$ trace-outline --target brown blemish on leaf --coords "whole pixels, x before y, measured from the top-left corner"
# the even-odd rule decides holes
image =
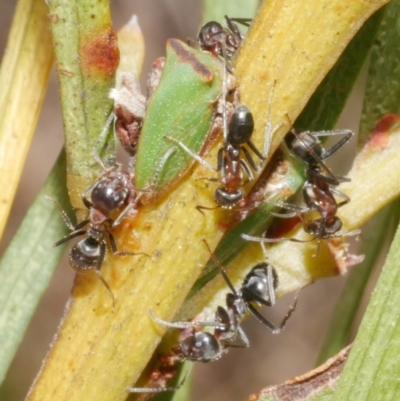
[[[393,114],[388,114],[381,118],[376,125],[373,132],[369,138],[368,143],[367,141],[368,146],[376,148],[383,150],[388,146],[390,134],[390,131],[393,125],[400,122],[400,116]]]
[[[181,41],[174,39],[169,39],[167,42],[167,48],[170,46],[179,57],[182,63],[186,63],[191,65],[194,71],[198,73],[204,80],[206,82],[211,82],[213,78],[213,74],[211,70],[198,60],[192,53],[187,51],[181,44]]]
[[[255,401],[265,399],[269,396],[278,401],[299,401],[308,399],[313,396],[318,394],[327,389],[332,389],[336,387],[339,378],[349,354],[351,346],[348,346],[341,351],[335,356],[331,358],[324,364],[304,375],[296,377],[280,385],[267,388],[263,390],[259,393],[250,397],[248,401]]]
[[[92,36],[87,37],[84,41],[80,49],[80,53],[82,68],[85,74],[100,74],[106,76],[110,76],[114,74],[119,64],[119,52],[117,44],[117,37],[115,32],[111,27]]]

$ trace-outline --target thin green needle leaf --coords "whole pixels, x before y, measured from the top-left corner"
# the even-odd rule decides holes
[[[400,40],[400,0],[394,0],[377,13],[370,20],[381,14],[382,20],[376,35],[375,44],[372,49],[371,62],[368,74],[359,135],[359,146],[361,147],[366,141],[378,120],[385,114],[394,113],[398,110],[400,103],[400,78],[399,57],[397,48],[394,44]],[[322,349],[317,362],[322,363],[326,359],[337,352],[347,344],[349,334],[370,274],[380,255],[380,250],[385,242],[394,234],[387,231],[395,212],[399,206],[397,202],[387,207],[371,220],[363,231],[363,245],[360,252],[366,255],[363,263],[352,271],[338,304]]]
[[[375,44],[372,49],[371,60],[368,76],[367,87],[364,101],[363,110],[360,127],[359,144],[359,148],[361,148],[372,131],[377,121],[381,119],[385,114],[398,112],[400,104],[400,55],[398,49],[398,45],[400,42],[400,0],[392,0],[385,8],[385,15],[380,28],[376,37]]]
[[[362,299],[363,294],[371,272],[376,264],[380,251],[390,235],[387,230],[391,225],[394,209],[399,209],[399,203],[397,202],[386,207],[370,220],[363,231],[363,243],[359,253],[366,255],[363,263],[353,268],[351,272],[336,308],[329,327],[327,335],[317,360],[317,365],[321,364],[344,347],[349,342],[349,334]]]
[[[364,317],[347,363],[340,379],[339,384],[332,400],[350,400],[355,401],[378,400],[395,400],[400,398],[400,387],[398,379],[400,375],[400,365],[397,360],[400,353],[400,310],[398,306],[400,301],[400,271],[397,264],[400,259],[400,228],[396,234],[380,277]]]
[[[203,14],[201,26],[211,21],[217,21],[224,24],[224,16],[226,15],[230,17],[237,18],[253,18],[255,14],[260,3],[260,0],[246,0],[245,2],[242,0],[224,0],[216,2],[212,0],[203,0]]]
[[[47,286],[58,263],[63,254],[65,245],[52,250],[52,243],[66,234],[67,229],[59,214],[55,204],[45,199],[44,194],[58,200],[67,199],[65,179],[65,172],[66,166],[64,153],[63,153],[25,217],[22,223],[4,255],[0,263],[0,341],[2,345],[0,349],[0,382],[4,380],[5,375],[40,299]],[[67,205],[64,201],[62,207],[67,209]]]
[[[46,6],[43,1],[27,0],[19,0],[13,21],[7,44],[7,49],[1,62],[0,75],[0,108],[2,115],[0,123],[0,185],[2,189],[0,207],[0,237],[2,236],[14,198],[27,153],[33,136],[46,90],[53,60],[53,53]]]

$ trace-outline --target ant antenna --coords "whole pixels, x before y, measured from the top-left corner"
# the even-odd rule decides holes
[[[219,268],[224,278],[230,289],[234,295],[237,295],[237,292],[229,278],[224,267],[222,265],[211,250],[207,242],[203,237],[203,242],[204,242],[212,258]]]
[[[113,121],[115,117],[115,116],[114,112],[111,112],[107,119],[107,120],[95,144],[93,151],[93,156],[95,159],[99,164],[104,171],[108,170],[101,159],[98,152],[100,145],[104,140],[108,132],[109,128]]]

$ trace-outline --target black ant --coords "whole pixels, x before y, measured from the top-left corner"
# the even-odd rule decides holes
[[[349,197],[331,186],[335,186],[342,182],[350,180],[345,177],[337,177],[323,161],[329,157],[350,140],[354,133],[348,129],[341,130],[314,132],[306,131],[299,134],[293,128],[289,136],[286,140],[288,147],[293,154],[307,165],[306,172],[306,176],[307,180],[302,189],[303,197],[306,207],[282,203],[276,205],[293,211],[295,213],[277,216],[292,217],[299,213],[303,214],[313,212],[317,212],[321,217],[314,219],[305,222],[303,227],[305,232],[313,236],[317,241],[333,238],[358,235],[361,230],[355,230],[349,233],[342,235],[337,235],[342,228],[342,222],[336,214],[338,209],[346,204],[350,201]],[[331,136],[334,135],[346,135],[328,150],[324,149],[318,138],[322,136]],[[283,240],[289,240],[297,242],[309,242],[290,238],[274,239],[255,237],[243,234],[242,237],[247,240],[262,242],[279,242]],[[340,203],[336,201],[335,196],[343,199]]]
[[[248,27],[253,20],[249,18],[230,18],[226,15],[225,17],[227,28],[223,27],[220,23],[213,21],[206,23],[200,30],[198,36],[198,42],[201,49],[213,53],[214,55],[223,57],[228,68],[229,72],[234,72],[230,62],[236,55],[241,46],[244,36],[235,22],[238,22]]]
[[[257,172],[258,169],[249,151],[242,145],[247,144],[254,153],[263,161],[265,158],[250,140],[254,129],[254,121],[253,116],[247,106],[239,104],[233,113],[229,123],[228,129],[224,131],[224,142],[222,147],[218,150],[217,163],[217,168],[214,167],[198,155],[194,153],[180,141],[168,136],[166,138],[174,142],[195,159],[208,168],[217,172],[221,171],[221,181],[224,185],[215,191],[215,201],[220,207],[230,209],[238,205],[244,197],[244,192],[239,188],[244,182],[242,172],[244,170],[249,180],[254,180],[250,167]],[[243,151],[248,163],[240,156]],[[206,208],[199,206],[198,209]]]
[[[57,201],[49,197],[57,206],[64,221],[71,232],[52,246],[58,246],[76,237],[86,236],[72,247],[69,256],[69,263],[72,268],[79,273],[94,271],[111,295],[114,306],[115,302],[114,296],[108,284],[102,276],[100,271],[103,263],[107,247],[106,237],[109,239],[112,254],[126,256],[140,253],[122,252],[118,251],[115,239],[110,230],[118,225],[129,212],[136,209],[140,196],[138,196],[133,185],[133,175],[121,169],[121,164],[116,164],[113,168],[108,168],[104,165],[97,152],[97,148],[107,131],[113,115],[111,115],[106,124],[93,151],[93,155],[104,171],[100,178],[81,195],[82,202],[88,210],[88,217],[74,226],[69,217],[61,208]],[[112,218],[115,213],[119,213],[116,219]]]
[[[102,276],[100,271],[103,263],[107,247],[106,242],[106,237],[108,237],[113,254],[120,255],[135,255],[135,253],[118,251],[114,237],[110,230],[114,227],[118,225],[127,214],[137,203],[137,197],[132,185],[131,175],[117,167],[107,171],[81,196],[83,202],[89,213],[88,218],[75,225],[73,225],[70,219],[60,206],[54,199],[47,198],[55,202],[65,223],[72,232],[56,242],[53,246],[58,246],[76,237],[86,236],[72,247],[69,256],[69,263],[72,268],[79,273],[85,273],[94,270],[96,274],[110,293],[114,305],[115,303],[114,296],[108,284]],[[111,213],[122,210],[115,221],[111,217]]]
[[[250,311],[259,321],[271,329],[273,333],[279,333],[285,326],[297,306],[297,298],[279,326],[276,326],[259,313],[255,305],[273,306],[275,302],[275,293],[278,283],[277,274],[273,266],[266,262],[258,263],[246,276],[241,287],[238,292],[234,287],[224,268],[215,257],[204,239],[206,245],[217,264],[231,292],[226,295],[226,308],[218,306],[215,316],[214,321],[168,322],[157,317],[149,310],[150,315],[154,321],[167,327],[184,330],[184,338],[168,355],[163,357],[163,362],[169,365],[186,361],[206,363],[217,360],[231,347],[248,348],[250,343],[240,324],[241,319]],[[190,370],[190,368],[181,383],[175,387],[135,388],[128,388],[127,392],[148,393],[154,393],[178,390],[183,385]],[[199,331],[200,327],[214,327],[214,333]]]

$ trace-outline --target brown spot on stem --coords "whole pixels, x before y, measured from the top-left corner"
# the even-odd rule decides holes
[[[195,72],[199,74],[203,78],[205,82],[211,82],[213,78],[213,74],[211,70],[205,65],[198,60],[192,52],[188,51],[188,47],[184,43],[177,39],[167,39],[167,48],[171,47],[176,54],[180,59],[181,62],[190,64]]]
[[[80,54],[83,70],[87,74],[100,74],[106,76],[114,75],[119,63],[119,52],[117,44],[117,37],[113,29],[111,27],[88,37],[84,40],[80,50]]]

